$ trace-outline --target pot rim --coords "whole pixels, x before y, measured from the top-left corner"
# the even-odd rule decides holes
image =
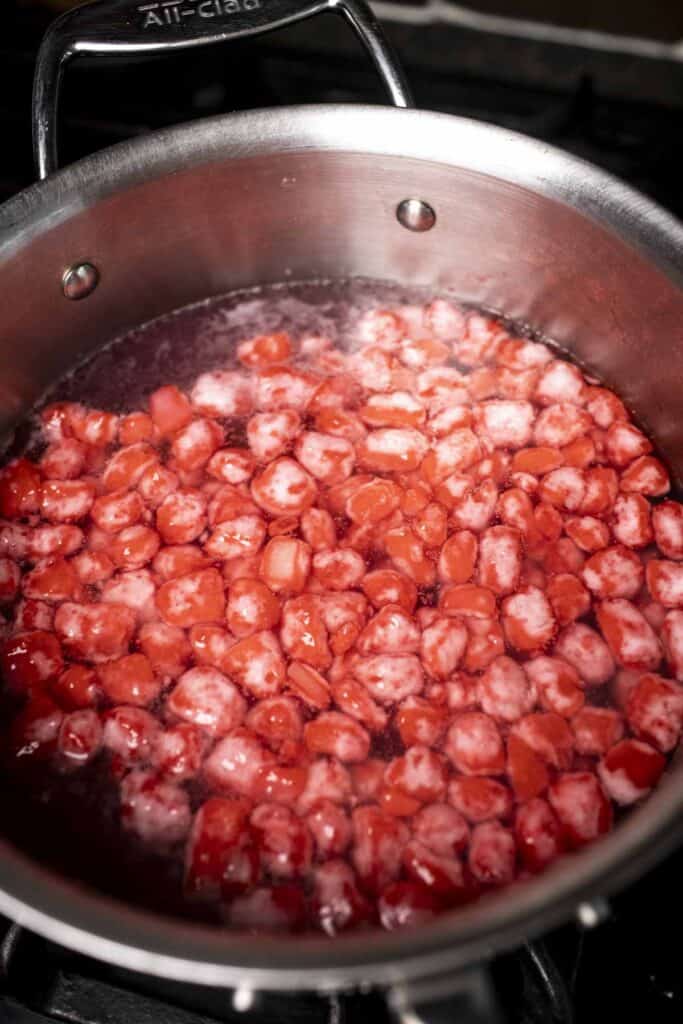
[[[0,840],[0,911],[51,940],[130,969],[201,984],[273,989],[328,990],[368,985],[387,985],[463,967],[552,926],[575,912],[578,905],[609,892],[649,867],[683,838],[683,785],[665,784],[610,835],[583,853],[566,857],[542,876],[405,933],[342,936],[330,942],[321,937],[293,939],[235,934],[135,910],[58,877]],[[455,116],[394,108],[351,105],[319,105],[258,110],[218,117],[154,133],[88,157],[0,206],[0,262],[72,217],[117,192],[192,167],[285,152],[344,151],[450,165],[497,178],[568,205],[610,230],[661,268],[673,280],[683,285],[683,226],[655,204],[592,165],[522,135]]]

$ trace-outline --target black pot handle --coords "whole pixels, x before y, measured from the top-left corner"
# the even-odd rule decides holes
[[[64,14],[49,27],[42,42],[35,71],[33,99],[33,147],[38,176],[42,180],[57,169],[57,113],[61,80],[66,63],[78,55],[117,55],[153,53],[225,41],[269,31],[330,10],[342,15],[352,26],[365,46],[377,69],[392,103],[400,107],[411,106],[410,93],[402,72],[366,0],[96,0]]]
[[[487,969],[481,966],[446,976],[395,985],[387,994],[388,1005],[396,1024],[506,1024]]]

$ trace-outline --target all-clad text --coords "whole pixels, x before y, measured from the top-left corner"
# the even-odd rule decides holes
[[[233,14],[255,10],[261,7],[261,0],[201,0],[197,3],[180,0],[161,0],[163,1],[138,5],[137,10],[142,20],[142,28],[155,28],[182,24],[189,19],[210,19]]]

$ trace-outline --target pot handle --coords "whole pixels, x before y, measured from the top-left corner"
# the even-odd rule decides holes
[[[58,168],[57,141],[57,114],[61,81],[66,64],[75,56],[154,53],[219,42],[266,32],[330,10],[340,14],[352,25],[371,57],[393,104],[400,107],[412,106],[410,93],[402,71],[366,0],[96,0],[65,13],[48,28],[40,47],[35,71],[32,108],[34,157],[39,178],[44,179]]]
[[[504,1024],[504,1018],[486,966],[480,966],[451,974],[416,981],[395,984],[387,993],[387,1004],[395,1024]]]

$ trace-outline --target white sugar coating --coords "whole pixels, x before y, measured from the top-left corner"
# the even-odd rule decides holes
[[[274,372],[259,375],[256,379],[255,386],[255,404],[258,409],[265,411],[275,411],[281,409],[301,410],[305,408],[318,382],[299,372],[283,368],[279,368]]]
[[[469,835],[469,828],[462,814],[449,804],[431,803],[417,813],[413,820],[414,832],[416,839],[439,856],[451,856],[466,845]]]
[[[319,607],[325,626],[332,634],[349,622],[354,623],[358,620],[362,620],[365,615],[367,607],[367,601],[364,595],[351,591],[346,593],[342,592],[334,594],[329,593],[319,595]]]
[[[396,346],[403,336],[405,328],[405,324],[402,318],[394,313],[377,309],[370,309],[361,315],[356,324],[354,333],[359,343],[366,345],[379,345],[392,349]]]
[[[555,653],[572,665],[586,685],[593,686],[605,683],[612,677],[615,671],[615,664],[609,649],[601,635],[584,623],[576,622],[565,628],[559,636],[555,646]]]
[[[220,523],[214,530],[204,545],[206,551],[210,556],[227,559],[256,554],[264,541],[266,533],[266,527],[264,522],[259,516],[251,515],[243,515]]]
[[[549,792],[549,800],[560,821],[571,826],[574,831],[585,840],[595,837],[599,832],[599,817],[603,806],[599,798],[599,784],[594,775],[583,773],[565,774],[558,783],[551,786]]]
[[[612,597],[634,597],[641,587],[644,573],[642,565],[637,557],[627,549],[616,546],[609,548],[605,548],[588,561],[581,572],[581,577],[588,588],[599,596]]]
[[[470,403],[470,398],[467,386],[467,377],[454,367],[438,366],[428,368],[417,375],[415,385],[418,396],[429,403],[430,411],[435,411],[447,405]]]
[[[366,563],[359,553],[351,549],[341,549],[343,550],[325,551],[317,552],[313,557],[312,565],[314,574],[323,574],[327,586],[331,589],[343,590],[359,585],[366,572]]]
[[[549,363],[553,358],[552,352],[545,344],[528,341],[524,341],[517,349],[515,355],[515,362],[524,368],[536,368],[541,367]],[[478,320],[483,322],[483,318],[471,317],[468,324],[470,330],[472,330],[474,325]]]
[[[269,465],[267,482],[261,477],[258,482],[258,488],[252,487],[252,495],[255,501],[268,511],[273,513],[299,510],[307,492],[311,494],[311,501],[315,493],[313,479],[294,459],[284,457]]]
[[[351,778],[348,771],[339,761],[325,758],[320,758],[311,763],[307,777],[305,787],[297,802],[297,809],[302,813],[306,813],[323,799],[329,800],[336,804],[344,804],[349,802],[352,789]]]
[[[255,619],[260,610],[260,602],[251,592],[244,592],[236,596],[230,595],[229,601],[230,605],[230,612],[241,619],[243,622],[248,623]]]
[[[535,443],[540,446],[559,447],[569,444],[586,434],[587,430],[591,424],[590,419],[582,409],[569,402],[561,402],[549,406],[540,412],[534,426],[533,435]]]
[[[535,702],[535,692],[521,666],[507,656],[501,656],[493,660],[479,680],[477,692],[483,711],[495,718],[510,722],[515,721],[532,709]]]
[[[418,400],[415,396],[408,392],[402,391],[394,391],[386,395],[371,395],[366,404],[368,409],[391,410],[398,410],[410,413],[424,415],[424,404]]]
[[[440,479],[452,473],[462,471],[468,468],[481,458],[482,452],[479,440],[474,432],[468,428],[458,428],[432,445],[432,450],[436,458],[436,476]]]
[[[285,673],[285,665],[278,639],[271,631],[263,631],[253,635],[250,639],[252,643],[248,658],[239,673],[239,681],[242,687],[248,690],[252,696],[259,698],[272,697],[279,692]]]
[[[424,687],[424,674],[420,660],[414,655],[379,655],[372,657],[359,659],[353,666],[353,675],[365,685],[375,699],[383,703],[393,703],[401,700],[408,696],[419,694]]]
[[[463,764],[472,761],[489,760],[495,757],[502,748],[502,740],[494,722],[490,718],[478,713],[472,713],[464,716],[453,723],[448,732],[445,752],[460,770],[465,771]]]
[[[172,586],[165,592],[172,595],[169,605],[169,611],[173,617],[181,617],[194,608],[196,598],[203,586],[203,576],[200,572],[186,575],[174,580]]]
[[[613,462],[620,466],[627,465],[639,456],[651,451],[652,445],[642,432],[632,424],[618,421],[609,428],[606,439],[606,446],[608,455]]]
[[[425,627],[421,640],[421,657],[427,668],[432,674],[441,678],[449,676],[458,666],[465,652],[469,637],[466,626],[455,619],[445,618],[437,618]]]
[[[424,316],[430,330],[435,336],[444,340],[455,341],[461,337],[465,328],[466,320],[461,310],[453,303],[444,299],[435,299],[426,308]]]
[[[515,530],[505,527],[491,527],[481,535],[479,549],[479,578],[482,585],[490,587],[499,593],[509,592],[515,588],[519,576],[521,561],[521,544],[519,535]]]
[[[524,401],[494,400],[482,403],[476,411],[480,427],[494,446],[504,448],[520,448],[527,444],[531,437],[532,427],[535,416],[535,412],[531,403]]]
[[[627,667],[631,665],[647,668],[656,668],[661,659],[661,647],[654,631],[639,610],[630,601],[623,599],[614,599],[602,602],[598,610],[598,618],[600,622],[600,612],[605,612],[618,621],[620,626],[618,644],[611,644],[608,636],[608,642],[617,661]]]
[[[385,392],[391,390],[393,379],[391,365],[385,352],[378,348],[369,348],[356,353],[349,359],[349,370],[353,376],[363,388],[373,392]]]
[[[204,513],[206,509],[206,500],[200,492],[185,491],[176,492],[168,496],[161,505],[159,509],[172,509],[172,521],[174,525],[187,527],[193,525]]]
[[[472,833],[468,861],[470,869],[475,877],[487,884],[502,885],[511,881],[514,876],[516,853],[516,843],[512,832],[496,821],[477,824]]]
[[[45,500],[44,505],[48,511],[49,518],[64,521],[81,518],[87,513],[93,502],[94,496],[88,488],[76,487],[69,493],[62,485],[59,498],[49,496],[49,504]]]
[[[597,772],[607,794],[616,802],[623,806],[631,804],[645,796],[651,787],[647,786],[639,787],[633,779],[629,777],[624,767],[613,768],[608,765],[609,755],[598,763]],[[631,757],[637,752],[649,759],[655,755],[655,751],[650,745],[637,740],[630,739],[627,743]]]
[[[533,586],[528,586],[523,591],[506,598],[504,605],[505,614],[518,619],[523,623],[526,630],[531,636],[542,638],[551,637],[556,624],[550,603],[542,590]]]
[[[683,605],[683,563],[664,560],[654,560],[649,564],[656,567],[656,576],[654,581],[648,576],[650,590],[654,598],[669,608]]]
[[[217,447],[211,422],[204,419],[196,419],[183,428],[174,436],[173,447],[179,456],[184,457],[191,455],[196,447],[202,447],[209,445],[213,448]]]
[[[177,785],[156,779],[152,772],[136,770],[127,775],[121,785],[122,821],[125,827],[132,830],[144,841],[162,845],[172,844],[183,838],[189,831],[192,819],[188,794]]]
[[[142,614],[154,600],[156,587],[151,574],[146,568],[122,573],[105,582],[102,592],[102,601],[115,604],[123,604]]]
[[[642,543],[641,536],[642,530],[640,508],[638,497],[634,495],[620,494],[614,502],[613,511],[614,520],[612,524],[612,531],[616,539],[628,546],[638,546]]]
[[[212,735],[221,735],[229,732],[241,723],[246,713],[246,703],[232,682],[224,675],[216,669],[208,666],[200,666],[188,670],[181,676],[166,702],[167,709],[174,715],[193,724],[203,727]]]
[[[585,387],[582,375],[576,367],[564,360],[553,360],[543,371],[535,392],[536,397],[542,402],[549,403],[566,401],[580,404]]]
[[[190,393],[192,404],[200,411],[209,415],[228,417],[243,415],[248,411],[252,401],[253,384],[250,377],[237,371],[225,371],[217,370],[200,375]]]
[[[370,620],[358,638],[357,647],[361,654],[409,654],[417,652],[420,645],[420,632],[414,622],[412,617],[396,606],[386,606]]]
[[[300,430],[300,417],[294,410],[283,410],[278,412],[272,412],[258,413],[250,418],[247,424],[247,439],[250,449],[257,458],[263,460],[269,460],[283,453]]]
[[[355,462],[355,449],[348,440],[327,434],[312,431],[308,431],[299,436],[296,446],[296,458],[313,477],[330,482],[341,482],[351,475]]]
[[[369,432],[365,444],[369,455],[379,455],[394,456],[398,458],[406,458],[409,453],[416,452],[421,459],[428,449],[428,443],[423,434],[416,430],[409,428],[383,428]]]
[[[427,428],[430,433],[437,437],[443,437],[460,427],[469,425],[471,415],[468,409],[461,405],[454,405],[439,409],[430,414]]]
[[[648,456],[642,456],[630,464],[629,469],[638,469],[637,488],[630,484],[627,488],[625,479],[622,485],[625,490],[637,490],[638,492],[654,496],[659,496],[666,493],[669,489],[670,485],[668,478],[662,483],[662,474],[663,468],[660,463],[650,460]]]
[[[654,507],[652,511],[652,520],[656,543],[663,554],[670,558],[683,558],[683,509],[680,504],[671,502],[663,502],[662,504]]]
[[[152,714],[140,708],[122,707],[115,709],[105,717],[103,732],[103,744],[126,763],[137,761],[148,761],[154,741],[160,732],[159,722]]]
[[[204,763],[204,773],[209,784],[220,790],[246,796],[250,795],[252,787],[261,768],[274,759],[257,738],[239,729],[237,732],[218,742]]]
[[[561,467],[550,472],[544,477],[542,483],[554,489],[559,489],[563,496],[561,506],[570,511],[577,511],[583,502],[586,491],[586,484],[584,476],[581,470],[574,467]]]
[[[395,769],[399,766],[400,788],[404,790],[411,795],[419,795],[420,791],[425,789],[445,792],[445,784],[444,769],[436,754],[427,746],[415,745],[408,748],[403,756],[396,761],[390,762],[385,770],[385,778],[390,784],[395,775]]]

